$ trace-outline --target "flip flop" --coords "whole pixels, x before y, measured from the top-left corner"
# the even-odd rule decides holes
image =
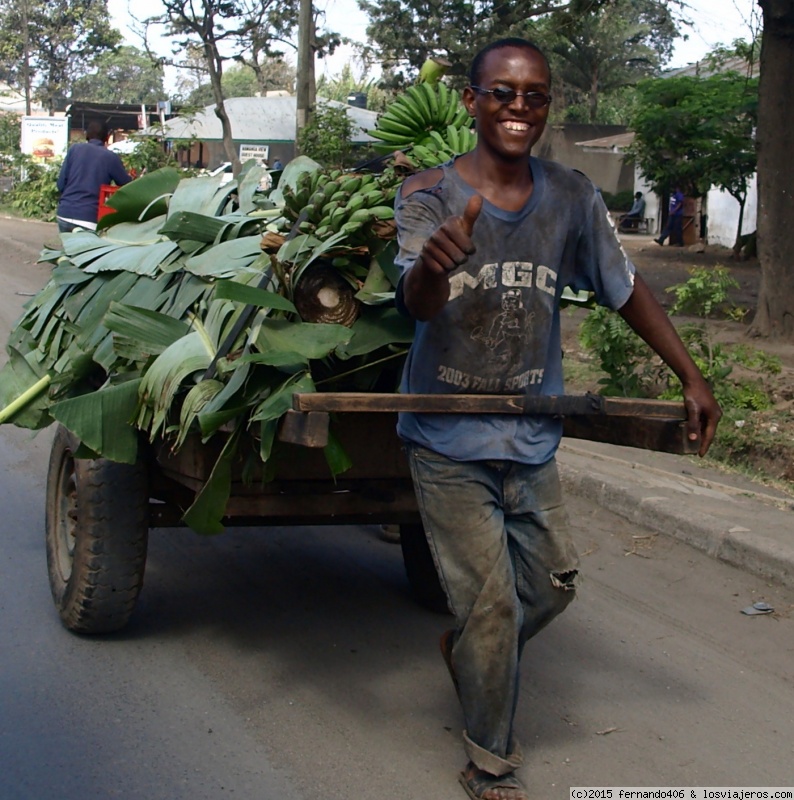
[[[439,643],[441,653],[446,665],[453,683],[454,687],[459,699],[460,699],[460,690],[456,674],[452,662],[452,651],[454,644],[455,629],[449,629],[442,634]]]
[[[460,772],[459,781],[472,800],[484,800],[485,793],[494,789],[505,789],[513,792],[513,800],[528,800],[528,795],[525,788],[512,772],[501,776],[495,776],[478,769],[473,776],[467,777],[466,772]]]

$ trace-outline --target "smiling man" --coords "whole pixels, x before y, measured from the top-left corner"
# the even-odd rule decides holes
[[[484,48],[474,59],[463,101],[479,133],[476,149],[448,163],[407,178],[395,203],[403,277],[398,288],[398,305],[417,320],[415,339],[403,373],[403,393],[563,394],[559,304],[564,287],[594,292],[598,302],[614,309],[660,354],[682,381],[691,440],[699,439],[701,456],[711,443],[721,412],[709,388],[665,314],[623,252],[608,213],[594,185],[581,173],[530,155],[544,130],[551,102],[548,60],[536,46],[522,39],[501,39]],[[406,443],[422,519],[457,626],[441,636],[441,649],[461,703],[465,723],[464,748],[469,761],[459,778],[468,795],[476,800],[526,800],[527,794],[515,774],[523,760],[513,723],[519,688],[519,663],[525,643],[568,606],[574,595],[579,562],[568,529],[554,456],[562,434],[561,420],[552,416],[400,414],[398,432]]]

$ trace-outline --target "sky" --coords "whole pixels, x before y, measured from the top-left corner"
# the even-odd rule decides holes
[[[687,40],[678,40],[669,68],[681,67],[699,60],[717,44],[730,44],[736,38],[748,39],[760,26],[760,11],[755,0],[686,0],[688,6],[687,15],[693,22],[692,28],[686,28]],[[357,41],[365,41],[367,18],[358,8],[356,0],[315,0],[315,6],[326,11],[326,25]],[[136,17],[141,18],[161,13],[162,7],[159,0],[107,0],[112,20],[125,36],[128,44],[140,47],[142,41],[133,33],[129,10],[133,8]],[[354,58],[352,49],[342,46],[332,58],[317,60],[317,76],[324,72],[330,76],[338,74],[346,62]],[[158,51],[163,55],[169,55],[168,43],[162,40]],[[167,84],[173,82],[173,75],[167,75]]]

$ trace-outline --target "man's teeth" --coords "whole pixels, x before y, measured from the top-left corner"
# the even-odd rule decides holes
[[[529,125],[525,123],[516,122],[508,121],[503,123],[505,127],[509,130],[520,131],[525,131],[529,129]]]

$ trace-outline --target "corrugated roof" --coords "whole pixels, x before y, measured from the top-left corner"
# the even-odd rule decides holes
[[[224,104],[231,123],[234,140],[254,143],[293,142],[295,138],[297,100],[295,96],[270,96],[266,97],[247,97],[225,99]],[[222,129],[213,104],[204,108],[191,117],[181,116],[166,121],[163,136],[167,139],[187,139],[194,138],[201,141],[222,141]],[[318,106],[325,103],[345,108],[354,125],[353,142],[362,143],[374,141],[364,131],[375,127],[378,113],[318,97]],[[160,126],[153,126],[143,132],[148,135],[161,135]]]
[[[622,153],[633,141],[636,133],[628,131],[616,135],[577,142],[575,144],[587,150],[596,151],[602,151],[614,153]]]
[[[752,77],[758,77],[760,69],[760,63],[757,59],[751,66],[745,58],[738,56],[733,56],[720,61],[714,66],[707,60],[700,61],[691,63],[684,67],[678,68],[664,72],[663,78],[689,76],[707,78],[719,73],[734,72]]]

